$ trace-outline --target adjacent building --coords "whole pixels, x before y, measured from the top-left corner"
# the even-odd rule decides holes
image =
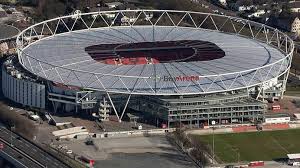
[[[295,12],[296,13],[300,12],[300,1],[291,1],[289,4],[289,5],[291,12]]]
[[[0,8],[0,18],[8,17],[7,16],[7,14],[5,10],[1,7]]]
[[[300,35],[300,20],[298,15],[292,15],[288,17],[283,17],[273,18],[269,20],[269,25],[277,27],[282,30],[292,32],[296,34],[296,35]]]
[[[192,127],[200,127],[210,125],[214,122],[219,125],[226,124],[234,124],[252,122],[256,120],[263,120],[263,117],[266,110],[266,104],[261,101],[253,99],[249,96],[247,92],[240,90],[242,91],[237,91],[214,94],[199,96],[184,96],[176,97],[168,96],[170,97],[164,96],[160,97],[160,98],[148,96],[138,97],[135,102],[129,105],[130,108],[136,111],[141,111],[145,112],[145,116],[150,116],[147,118],[158,118],[159,123],[163,123],[168,124],[169,127],[174,127],[179,126],[176,124],[181,124],[186,125]]]
[[[291,24],[290,31],[296,33],[298,35],[300,35],[300,19],[297,17],[296,16]]]

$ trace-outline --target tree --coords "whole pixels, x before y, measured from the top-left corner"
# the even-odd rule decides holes
[[[290,5],[288,1],[286,1],[282,3],[282,13],[285,13],[287,16],[291,14],[292,13],[291,10]]]
[[[251,0],[238,0],[236,3],[240,6],[249,6],[253,5],[253,1]]]
[[[17,4],[21,5],[30,6],[38,6],[39,0],[18,0],[17,3]]]

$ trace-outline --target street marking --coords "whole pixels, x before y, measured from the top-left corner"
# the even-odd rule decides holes
[[[0,140],[1,141],[7,145],[8,145],[13,149],[21,154],[26,157],[33,162],[42,167],[46,167],[31,157],[27,154],[21,150],[14,146],[10,146],[10,143],[9,143],[3,139],[1,137]]]
[[[9,157],[16,161],[17,162],[21,165],[27,168],[29,167],[26,166],[18,160],[14,158],[10,155],[4,151],[0,151],[5,154]]]

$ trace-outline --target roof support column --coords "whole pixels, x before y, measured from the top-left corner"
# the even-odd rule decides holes
[[[122,112],[119,122],[122,122],[122,119],[125,112],[128,106],[129,100],[130,102],[131,95],[132,94],[130,94],[127,99],[126,103]]]
[[[281,89],[281,93],[280,97],[282,100],[285,90],[286,92],[286,86],[288,78],[289,73],[290,71],[290,67],[284,75],[284,79],[283,82]]]
[[[261,93],[263,89],[263,82],[260,86],[259,91],[257,94],[256,100],[258,100],[258,99],[261,95]]]
[[[120,122],[120,118],[117,111],[111,98],[108,92],[106,92],[107,95],[112,106],[116,116],[117,116],[119,122]]]

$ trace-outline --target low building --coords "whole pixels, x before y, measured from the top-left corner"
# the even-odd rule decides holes
[[[260,17],[265,14],[266,14],[266,11],[264,10],[257,10],[257,11],[253,13],[248,15],[249,18],[254,17]]]
[[[290,30],[290,31],[295,33],[299,35],[300,35],[300,19],[297,17],[295,17],[291,25]]]
[[[250,5],[248,6],[235,4],[233,7],[234,7],[234,9],[240,12],[247,11],[245,10],[250,10],[256,7],[254,5]]]
[[[0,53],[2,54],[3,52],[3,54],[8,52],[9,51],[9,47],[7,43],[5,41],[4,43],[0,43]]]
[[[289,123],[291,120],[290,116],[286,114],[279,114],[275,115],[265,115],[265,123],[268,124],[274,124],[285,123]]]
[[[95,8],[91,8],[90,11],[91,12],[97,12],[106,11],[110,11],[111,9],[107,7],[93,7]],[[108,19],[114,19],[116,15],[116,14],[112,12],[113,13],[109,13],[101,14],[104,16]],[[94,18],[99,17],[101,17],[97,14],[95,14],[91,16]]]
[[[33,78],[31,78],[22,72],[18,71],[17,64],[12,59],[8,59],[3,63],[2,70],[2,87],[3,95],[7,98],[13,101],[22,105],[23,106],[27,106],[36,108],[41,109],[45,109],[46,105],[46,87],[44,84],[40,84],[36,82]]]
[[[5,10],[1,7],[0,8],[0,18],[8,17],[7,16],[7,14]]]
[[[17,0],[1,0],[2,3],[6,3],[7,5],[7,3],[12,4],[13,4],[13,5],[17,3]]]
[[[219,0],[219,3],[224,6],[227,6],[227,0]]]
[[[105,3],[105,7],[106,6],[110,9],[114,9],[118,7],[119,6],[123,5],[123,3],[119,2],[112,2],[110,3]]]
[[[121,18],[121,22],[124,23],[134,23],[137,18],[135,14],[129,14],[125,15],[125,16]]]
[[[285,31],[287,31],[295,33],[296,35],[300,35],[300,18],[298,14],[293,14],[295,15],[292,15],[284,17],[271,17],[268,22],[267,24],[271,26],[273,26]]]
[[[300,113],[294,113],[294,116],[296,120],[300,120]]]
[[[296,13],[300,12],[300,1],[292,1],[294,2],[290,2],[289,5],[291,12],[295,12]]]
[[[299,166],[300,164],[300,153],[297,153],[293,154],[287,154],[288,160],[288,165],[295,166]]]
[[[143,111],[145,116],[145,117],[150,116],[147,118],[156,118],[162,123],[168,124],[168,127],[175,127],[178,123],[192,127],[198,127],[210,125],[214,122],[219,125],[233,124],[242,123],[253,122],[257,120],[262,121],[264,114],[266,110],[266,105],[262,102],[254,99],[250,97],[247,93],[243,92],[238,93],[214,94],[203,96],[181,96],[180,98],[176,97],[167,97],[163,96],[159,98],[154,98],[150,96],[145,96],[137,98],[135,103],[129,105],[130,108],[136,111]]]

